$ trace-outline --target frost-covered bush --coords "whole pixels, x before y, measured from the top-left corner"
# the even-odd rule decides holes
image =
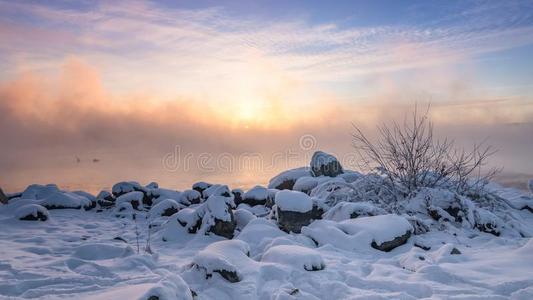
[[[433,126],[429,116],[429,108],[424,114],[419,114],[416,105],[410,120],[405,120],[402,125],[394,122],[390,125],[384,124],[378,127],[378,138],[375,142],[370,140],[359,127],[354,125],[353,144],[362,166],[368,170],[377,170],[393,183],[393,187],[399,186],[401,192],[412,193],[423,187],[452,187],[457,191],[461,193],[471,190],[477,190],[483,187],[489,179],[497,173],[498,169],[493,169],[483,175],[479,175],[488,158],[495,153],[490,146],[476,145],[469,151],[463,150],[455,146],[452,140],[445,139],[439,140],[433,136]],[[476,177],[475,181],[470,179]]]

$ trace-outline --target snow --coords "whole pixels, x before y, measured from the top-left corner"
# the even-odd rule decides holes
[[[340,179],[316,192],[313,197],[285,190],[276,193],[276,205],[300,203],[325,203],[323,217],[302,228],[302,234],[282,232],[276,222],[276,211],[262,205],[251,207],[243,203],[236,209],[232,208],[233,197],[224,197],[214,189],[206,202],[185,206],[174,199],[164,198],[158,202],[181,206],[179,212],[167,218],[150,218],[158,208],[156,203],[150,211],[135,211],[136,219],[130,218],[134,210],[128,201],[119,202],[116,208],[99,212],[95,210],[50,210],[47,222],[25,222],[14,219],[22,212],[43,209],[37,205],[48,198],[89,200],[83,192],[70,192],[43,185],[26,189],[26,198],[17,198],[0,207],[0,299],[149,299],[152,295],[164,299],[192,299],[193,290],[198,299],[513,299],[533,299],[533,239],[533,214],[517,204],[528,204],[531,196],[528,192],[491,185],[491,193],[501,198],[494,207],[439,189],[427,190],[397,206],[401,215],[392,215],[385,194],[374,190],[379,179],[365,175],[353,182],[339,175]],[[227,216],[232,211],[238,227],[232,240],[212,234],[206,235],[205,216]],[[371,246],[372,242],[385,242],[415,229],[409,221],[416,218],[430,229],[425,233],[411,236],[406,243],[389,252],[379,251]],[[435,220],[428,215],[428,205],[447,215],[446,208],[456,206],[465,214],[462,222]],[[480,223],[500,232],[499,236],[478,230]],[[199,222],[201,226],[194,234],[188,231]],[[235,277],[220,270],[235,272]],[[152,253],[145,251],[149,242]],[[268,189],[269,197],[276,191]],[[117,214],[129,218],[116,218]],[[352,220],[354,211],[358,216]]]
[[[288,211],[299,212],[304,213],[312,210],[313,206],[313,200],[306,194],[301,192],[295,191],[284,190],[277,193],[275,197],[275,202],[279,209],[284,211]]]
[[[318,251],[305,247],[294,245],[280,245],[269,248],[263,255],[261,261],[266,262],[278,263],[309,271],[321,270],[325,268],[325,264],[320,253]]]
[[[30,215],[37,217],[39,212],[40,213],[48,218],[49,216],[48,210],[44,207],[40,205],[36,204],[26,204],[16,209],[14,213],[15,218],[20,219],[26,217]]]
[[[132,248],[128,246],[119,246],[100,243],[93,244],[85,244],[78,247],[74,250],[73,257],[85,260],[103,260],[126,256],[131,255],[134,253]]]

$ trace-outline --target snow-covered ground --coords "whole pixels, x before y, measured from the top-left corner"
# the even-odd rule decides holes
[[[361,182],[334,179],[335,190],[322,178],[319,186],[309,196],[299,192],[279,192],[270,204],[253,206],[237,201],[226,186],[197,186],[198,193],[163,192],[156,186],[147,187],[124,184],[115,192],[121,203],[111,208],[91,207],[90,203],[102,201],[80,192],[65,193],[52,186],[32,186],[0,208],[0,299],[34,298],[53,299],[375,299],[533,299],[533,212],[523,207],[532,204],[531,194],[493,184],[488,189],[508,204],[505,209],[474,208],[467,198],[457,202],[472,210],[458,222],[452,210],[442,209],[457,199],[439,190],[429,190],[412,199],[400,215],[391,214],[369,197],[368,201],[350,202],[337,197],[323,196],[324,191],[342,191],[346,186],[361,187]],[[324,214],[322,218],[302,227],[301,233],[283,232],[277,222],[278,213],[293,213],[295,218],[310,216],[316,210]],[[152,212],[139,202],[139,210],[134,210],[129,201],[146,202],[142,195],[164,195],[150,199],[154,205]],[[288,179],[294,181],[309,174],[299,170],[272,181],[279,184]],[[438,214],[435,221],[419,212],[421,202],[427,202],[429,215]],[[27,215],[37,216],[37,211],[47,216],[46,220],[18,220]],[[199,203],[189,204],[191,196],[204,195]],[[167,208],[177,209],[178,213],[168,216],[164,214]],[[82,207],[57,209],[60,204]],[[440,199],[427,200],[436,192]],[[268,196],[265,191],[260,189],[261,199]],[[228,240],[228,225],[233,236]],[[56,209],[45,210],[44,204]],[[422,225],[412,221],[415,216]]]

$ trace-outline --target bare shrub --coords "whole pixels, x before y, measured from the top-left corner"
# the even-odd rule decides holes
[[[454,141],[446,138],[441,140],[436,138],[433,133],[433,125],[428,116],[430,105],[421,115],[416,104],[410,118],[406,117],[401,125],[393,121],[391,125],[383,124],[378,126],[378,138],[376,142],[370,141],[360,128],[354,124],[353,144],[362,164],[362,168],[371,171],[376,170],[390,180],[397,187],[407,194],[417,191],[420,187],[443,187],[454,189],[460,193],[478,192],[494,175],[498,173],[500,169],[490,169],[487,173],[482,170],[486,165],[488,158],[494,154],[495,150],[490,146],[486,146],[482,143],[473,145],[470,151],[456,147]]]

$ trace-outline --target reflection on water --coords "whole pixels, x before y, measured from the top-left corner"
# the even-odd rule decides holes
[[[199,181],[228,184],[231,188],[250,188],[257,184],[266,185],[270,179],[285,168],[277,168],[258,170],[220,171],[212,171],[188,170],[187,172],[178,170],[174,171],[165,170],[160,164],[156,164],[157,167],[140,167],[133,165],[119,167],[93,163],[81,163],[71,166],[65,166],[49,168],[21,168],[11,171],[8,180],[2,183],[2,188],[8,192],[22,191],[30,184],[36,183],[40,184],[55,183],[62,189],[71,190],[83,190],[92,193],[97,193],[103,189],[110,189],[114,183],[121,181],[137,181],[144,185],[153,181],[158,182],[161,187],[181,190],[191,188],[192,184]]]

